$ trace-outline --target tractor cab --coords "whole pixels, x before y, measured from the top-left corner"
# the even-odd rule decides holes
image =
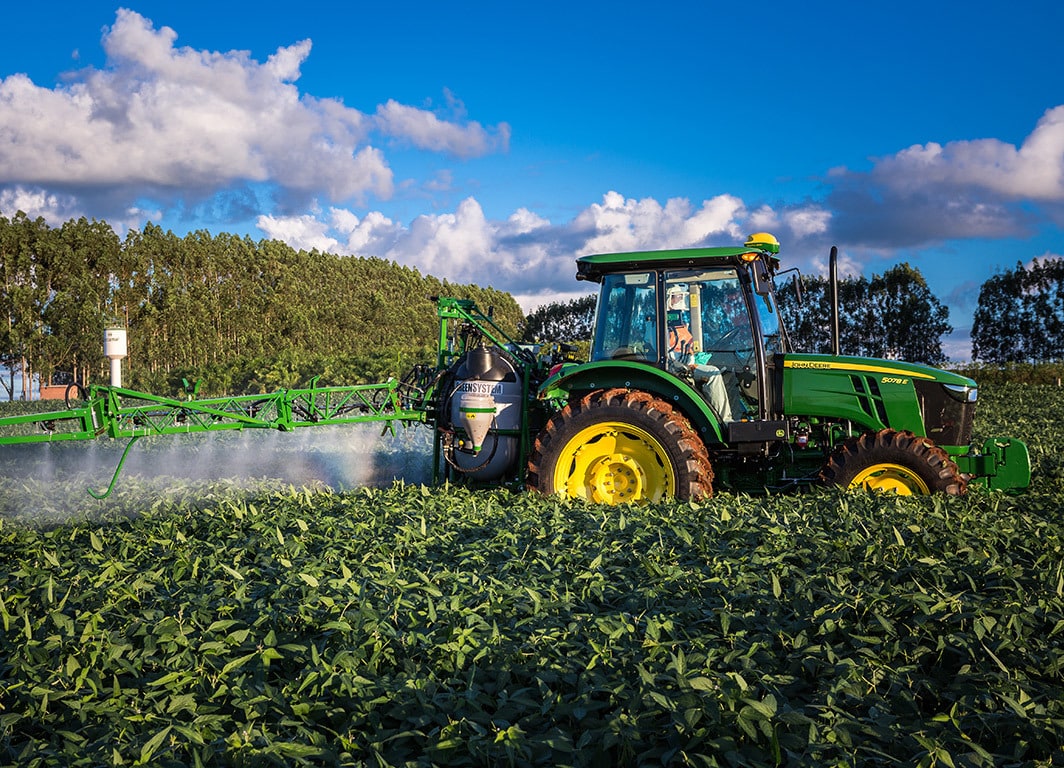
[[[776,354],[786,350],[771,281],[776,262],[772,248],[779,249],[772,235],[753,235],[743,248],[708,248],[648,253],[616,254],[586,257],[578,261],[579,277],[601,282],[590,362],[613,360],[636,361],[679,377],[700,395],[721,425],[767,419],[779,408],[773,386]]]

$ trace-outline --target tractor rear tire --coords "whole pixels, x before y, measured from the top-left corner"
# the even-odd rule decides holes
[[[874,433],[869,432],[845,441],[833,453],[819,475],[820,484],[896,493],[900,495],[925,495],[935,493],[962,495],[967,491],[967,482],[956,464],[947,453],[926,438],[919,437],[910,432],[885,429]]]
[[[686,417],[664,401],[646,392],[616,388],[594,391],[567,406],[551,418],[537,437],[529,463],[527,483],[529,490],[608,504],[657,502],[670,499],[695,500],[712,496],[713,471],[705,446]]]

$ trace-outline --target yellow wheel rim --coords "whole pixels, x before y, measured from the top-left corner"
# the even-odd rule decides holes
[[[674,471],[662,445],[645,430],[619,422],[602,422],[579,431],[563,446],[556,465],[553,484],[556,491],[568,496],[606,504],[660,500],[673,495],[676,483]]]
[[[880,463],[869,467],[856,475],[851,483],[851,487],[864,487],[870,490],[896,493],[900,495],[926,495],[930,493],[930,489],[922,479],[910,470],[898,464]]]

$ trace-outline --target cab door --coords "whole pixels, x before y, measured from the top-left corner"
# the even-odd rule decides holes
[[[678,270],[665,273],[663,291],[666,302],[663,345],[669,352],[663,363],[676,375],[690,379],[722,423],[741,422],[760,418],[762,378],[759,374],[763,358],[757,342],[757,324],[751,317],[748,287],[743,282],[744,274],[734,266],[725,265],[718,267]]]

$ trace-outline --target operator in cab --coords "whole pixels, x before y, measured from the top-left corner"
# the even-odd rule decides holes
[[[666,296],[666,324],[668,359],[668,367],[675,374],[692,377],[696,388],[723,424],[735,420],[735,410],[733,406],[733,394],[726,378],[735,375],[710,363],[712,353],[703,351],[700,341],[695,339],[691,331],[690,318],[691,309],[689,289],[681,284],[675,284],[668,289]],[[734,398],[736,402],[740,402],[737,389]]]

